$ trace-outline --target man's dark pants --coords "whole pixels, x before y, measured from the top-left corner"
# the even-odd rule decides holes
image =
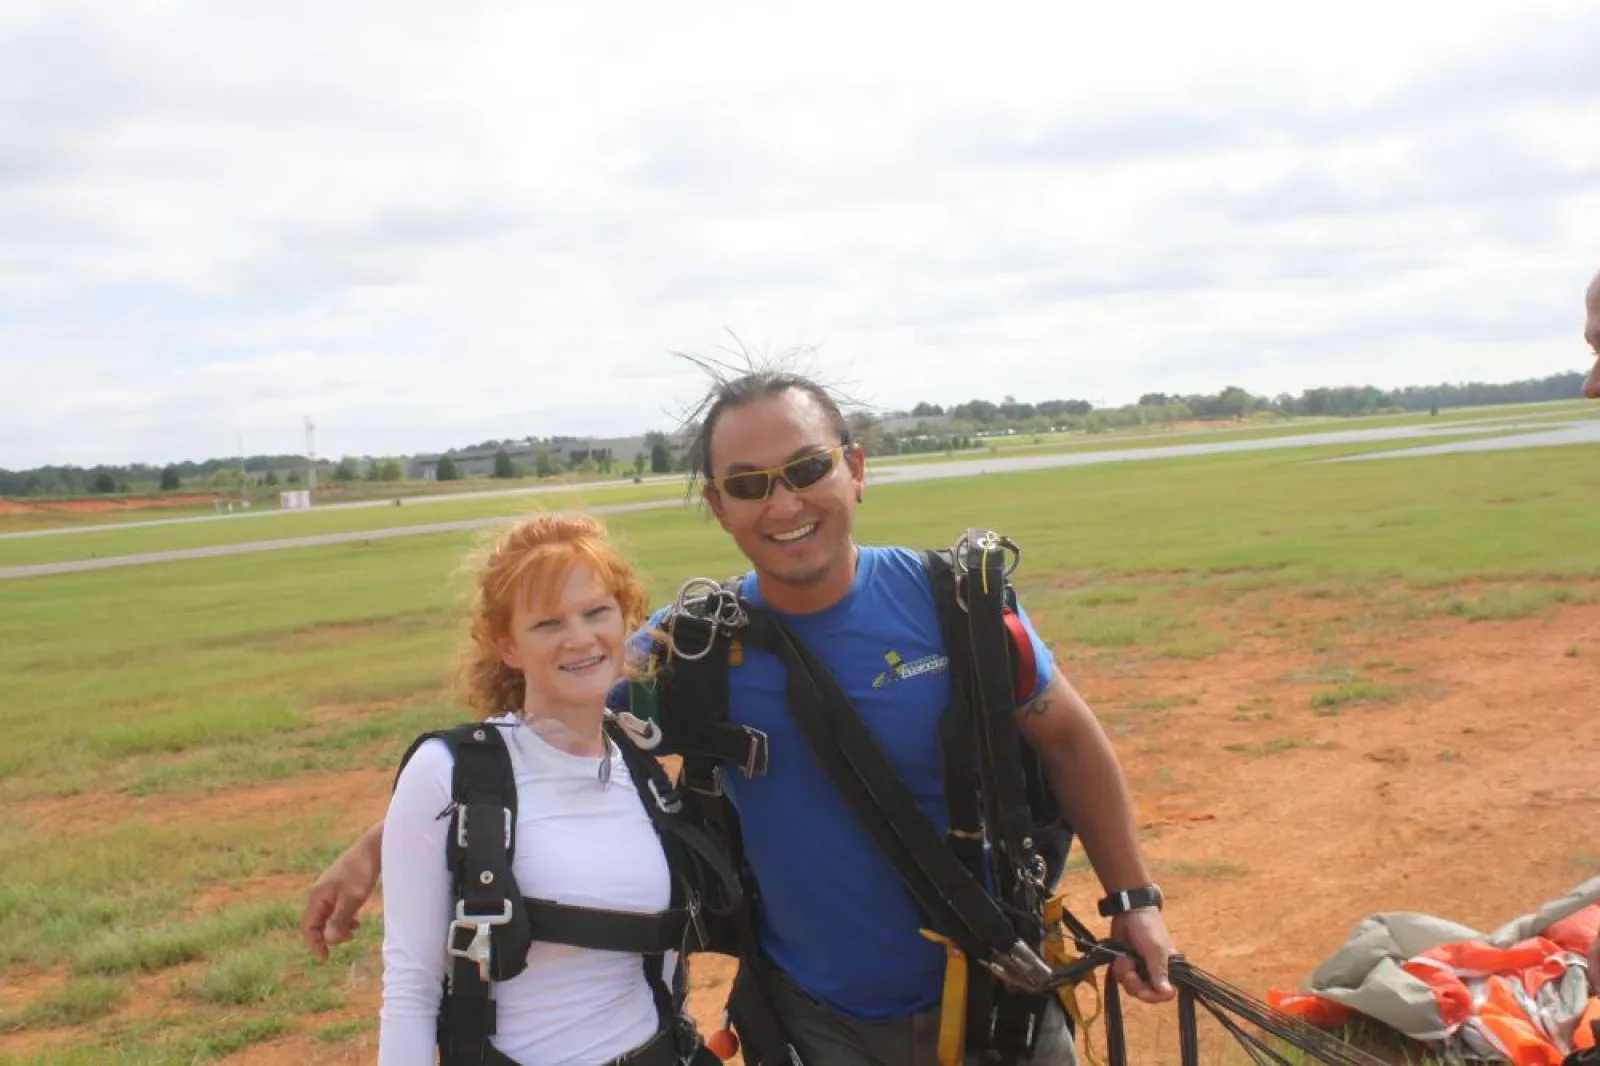
[[[820,1004],[781,972],[768,971],[772,1008],[807,1066],[938,1066],[937,1049],[940,1010],[936,1007],[911,1016],[877,1024],[842,1017]],[[1027,1061],[1034,1066],[1076,1066],[1078,1059],[1063,1009],[1048,1009],[1034,1055]],[[977,1066],[982,1060],[970,1053],[966,1060],[969,1066]]]

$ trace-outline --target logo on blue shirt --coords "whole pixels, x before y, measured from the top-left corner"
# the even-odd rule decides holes
[[[889,668],[876,676],[872,683],[873,689],[881,689],[898,681],[947,670],[949,661],[946,655],[928,655],[910,662],[904,661],[898,652],[891,648],[883,657]]]

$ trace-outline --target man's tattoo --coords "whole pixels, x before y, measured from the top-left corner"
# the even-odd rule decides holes
[[[1048,711],[1050,704],[1048,697],[1041,696],[1027,704],[1024,709],[1025,714],[1031,717],[1037,717],[1042,716]]]

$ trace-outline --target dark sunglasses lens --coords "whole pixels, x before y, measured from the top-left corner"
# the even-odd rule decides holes
[[[749,501],[765,499],[769,493],[771,485],[770,476],[764,472],[751,472],[729,476],[723,480],[723,490],[727,495],[736,499]]]
[[[824,453],[797,460],[784,468],[784,476],[789,485],[796,490],[804,490],[818,483],[830,473],[834,465],[833,453]]]

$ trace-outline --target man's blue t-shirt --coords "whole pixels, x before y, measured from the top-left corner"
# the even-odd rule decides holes
[[[739,813],[746,856],[762,893],[760,944],[772,961],[815,998],[843,1015],[867,1021],[889,1020],[924,1009],[940,1001],[945,949],[920,936],[920,913],[899,878],[838,795],[788,711],[784,666],[768,652],[746,646],[741,664],[730,666],[730,720],[766,732],[770,742],[768,772],[754,781],[733,770],[725,774],[725,787]],[[825,664],[941,835],[947,830],[939,725],[952,693],[940,620],[919,553],[903,548],[862,547],[852,591],[840,602],[815,614],[779,616]],[[1053,675],[1053,657],[1024,618],[1038,665],[1037,694]],[[747,575],[743,591],[754,604],[763,605],[757,577]]]

